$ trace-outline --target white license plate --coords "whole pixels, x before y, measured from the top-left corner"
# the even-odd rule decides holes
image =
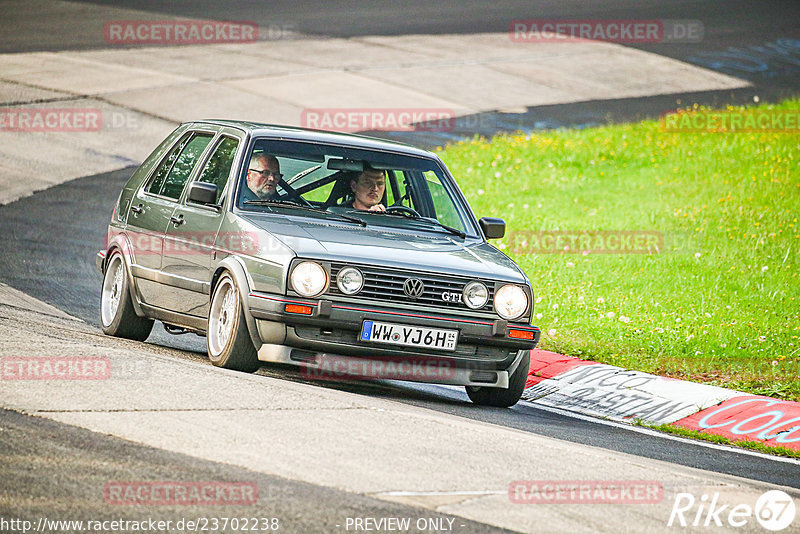
[[[458,334],[457,330],[440,329],[364,320],[360,337],[360,341],[429,348],[450,351],[455,351]]]

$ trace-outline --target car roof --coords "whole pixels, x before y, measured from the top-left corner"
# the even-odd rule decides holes
[[[191,124],[210,124],[235,128],[243,130],[254,136],[261,136],[287,140],[311,141],[393,152],[430,158],[439,159],[434,153],[402,143],[361,135],[303,128],[290,126],[232,120],[205,119],[198,121],[190,121]]]

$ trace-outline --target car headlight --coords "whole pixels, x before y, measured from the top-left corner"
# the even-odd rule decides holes
[[[489,294],[487,287],[482,282],[476,281],[472,281],[465,286],[463,292],[463,301],[470,309],[479,309],[484,307],[488,300]]]
[[[291,273],[290,278],[293,289],[302,296],[311,297],[318,295],[324,291],[327,285],[327,274],[324,268],[317,263],[309,261],[303,261],[295,266]]]
[[[507,320],[515,319],[521,316],[526,310],[528,306],[528,297],[521,287],[509,284],[501,287],[496,293],[494,297],[494,303],[495,311],[503,318]]]
[[[363,274],[357,268],[351,267],[345,267],[338,272],[336,276],[338,289],[344,294],[349,295],[357,294],[363,287],[364,283]]]

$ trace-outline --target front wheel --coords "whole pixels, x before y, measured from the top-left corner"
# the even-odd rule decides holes
[[[146,340],[151,332],[154,323],[152,319],[138,316],[133,306],[127,274],[122,256],[119,252],[114,252],[109,260],[104,275],[101,294],[101,321],[103,332],[108,335],[140,341]]]
[[[530,362],[530,351],[526,351],[514,373],[509,377],[509,388],[497,388],[466,386],[466,392],[472,402],[478,405],[500,407],[510,407],[516,404],[519,400],[524,390],[529,372]]]
[[[245,319],[239,291],[234,280],[230,274],[226,273],[221,276],[214,290],[209,312],[207,338],[207,348],[209,357],[213,365],[223,368],[246,372],[255,372],[259,367],[257,353],[250,338]]]

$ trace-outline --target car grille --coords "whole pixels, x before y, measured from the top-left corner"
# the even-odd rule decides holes
[[[365,266],[341,263],[332,263],[331,268],[331,275],[332,279],[328,293],[334,295],[346,296],[339,291],[336,281],[339,270],[347,266],[357,267],[365,277],[364,287],[354,298],[403,303],[421,304],[440,308],[451,309],[472,310],[462,302],[448,302],[443,299],[443,293],[451,293],[461,295],[465,285],[476,278],[467,279],[438,275],[424,274],[370,266]],[[404,293],[404,284],[408,278],[419,278],[424,284],[424,291],[422,295],[416,298],[411,298]],[[494,283],[485,280],[481,280],[487,287],[489,294],[488,302],[480,311],[492,311],[494,288]]]

